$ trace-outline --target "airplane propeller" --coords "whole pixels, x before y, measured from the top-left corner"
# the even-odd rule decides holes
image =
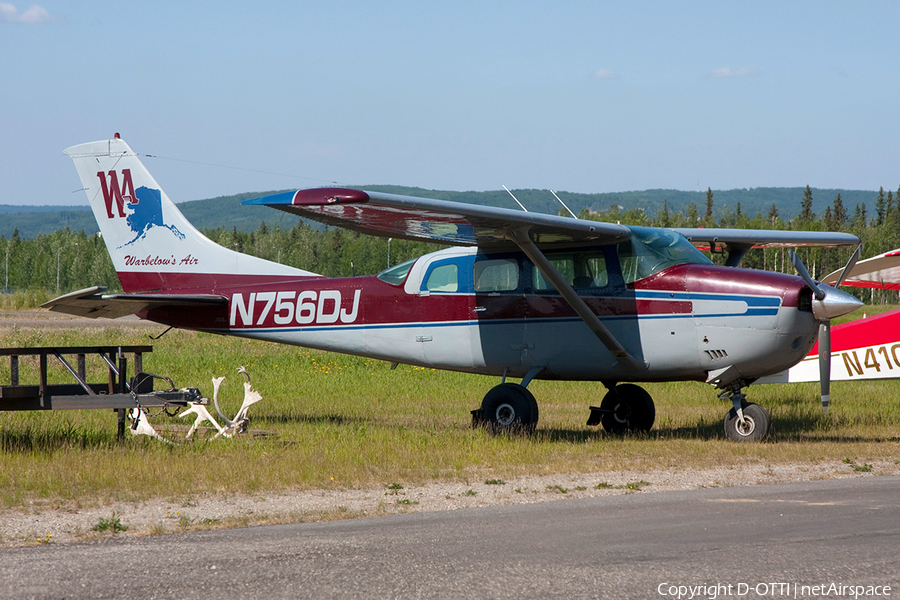
[[[790,258],[796,270],[813,292],[814,296],[812,311],[819,324],[818,342],[820,383],[821,387],[821,399],[823,411],[827,411],[830,400],[831,354],[831,319],[851,312],[862,305],[861,301],[846,293],[835,288],[843,282],[845,277],[852,269],[860,257],[862,246],[858,246],[839,276],[834,287],[814,281],[794,250],[790,250]]]

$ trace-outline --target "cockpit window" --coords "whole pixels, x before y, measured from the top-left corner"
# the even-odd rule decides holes
[[[618,244],[617,248],[623,276],[627,284],[650,276],[674,265],[693,263],[704,264],[713,264],[711,260],[704,255],[685,238],[678,233],[665,229],[638,227],[631,227],[632,235],[628,241]]]
[[[378,274],[377,278],[392,285],[402,285],[413,265],[417,259],[412,259],[385,270]]]

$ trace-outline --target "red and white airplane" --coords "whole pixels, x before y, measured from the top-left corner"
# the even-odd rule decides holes
[[[46,303],[51,310],[90,317],[117,317],[130,314],[175,327],[253,338],[436,368],[503,377],[503,382],[490,390],[472,417],[497,431],[532,430],[538,421],[538,404],[527,387],[534,378],[601,381],[608,390],[599,407],[591,407],[590,425],[601,423],[609,431],[648,431],[656,418],[650,394],[631,382],[694,380],[712,383],[732,407],[725,419],[726,437],[739,441],[764,439],[770,421],[765,409],[747,401],[742,389],[761,377],[782,372],[805,357],[821,335],[827,343],[830,320],[862,306],[855,297],[812,280],[798,262],[802,277],[736,267],[749,248],[763,246],[858,246],[858,237],[842,233],[634,227],[452,202],[338,188],[301,190],[248,201],[368,234],[431,241],[454,246],[390,268],[375,276],[333,279],[239,253],[214,244],[188,222],[118,134],[115,138],[71,147],[65,151],[73,159],[125,293],[115,295],[95,287],[66,295]],[[691,241],[724,249],[729,266],[715,266]],[[827,361],[823,361],[822,381],[828,382]]]
[[[873,317],[860,319],[835,326],[831,335],[831,381],[851,381],[900,378],[900,310],[894,310]],[[856,287],[892,290],[900,289],[900,248],[858,262],[849,270],[841,269],[823,277],[823,283],[836,283],[843,278],[842,285]],[[814,346],[809,355],[789,370],[759,379],[755,383],[775,383],[820,381],[820,374],[817,362],[818,346]]]

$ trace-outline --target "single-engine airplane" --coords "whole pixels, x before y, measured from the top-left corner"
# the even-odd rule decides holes
[[[536,399],[527,388],[533,379],[601,381],[608,390],[598,407],[592,407],[588,423],[613,432],[650,430],[656,417],[652,397],[634,382],[694,380],[712,383],[732,406],[723,423],[729,440],[762,440],[770,429],[765,409],[747,401],[743,389],[762,376],[782,372],[804,358],[818,339],[828,344],[830,320],[862,306],[855,297],[813,280],[797,260],[800,277],[737,267],[747,249],[763,246],[858,246],[859,238],[846,233],[711,229],[667,229],[629,226],[453,202],[339,188],[301,190],[243,202],[276,208],[302,217],[372,235],[430,241],[453,246],[392,267],[373,277],[330,278],[232,251],[210,241],[186,220],[118,133],[113,139],[68,147],[125,293],[109,294],[100,286],[74,292],[45,303],[50,310],[90,317],[117,317],[131,314],[174,327],[273,341],[409,364],[502,377],[502,383],[489,390],[472,418],[496,431],[534,430],[540,416]],[[729,253],[726,266],[716,266],[691,241]],[[824,402],[828,400],[828,360],[821,362]]]

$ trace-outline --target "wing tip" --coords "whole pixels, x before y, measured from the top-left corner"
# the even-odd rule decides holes
[[[327,206],[337,204],[355,204],[368,202],[370,198],[368,194],[361,190],[346,188],[312,188],[289,192],[285,192],[268,196],[243,201],[242,205],[259,205],[276,206],[283,205],[306,206]]]

